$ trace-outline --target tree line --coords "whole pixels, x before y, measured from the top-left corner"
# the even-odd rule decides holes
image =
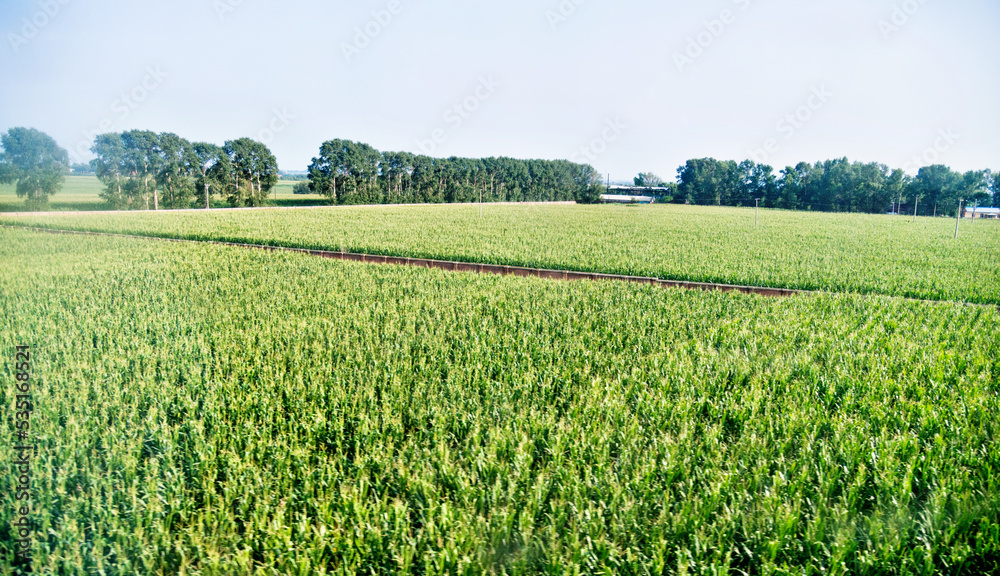
[[[851,162],[845,158],[788,166],[776,173],[773,167],[750,160],[739,162],[705,158],[689,160],[677,170],[677,183],[664,184],[652,173],[640,174],[635,180],[636,184],[645,186],[662,185],[669,189],[664,200],[688,204],[730,206],[753,206],[758,202],[764,207],[797,210],[880,213],[891,211],[929,216],[938,215],[955,215],[960,199],[967,206],[1000,206],[1000,173],[987,170],[956,172],[943,165],[934,165],[920,168],[916,176],[910,176],[901,169],[892,169],[881,163]]]
[[[404,152],[381,152],[367,144],[338,139],[325,142],[309,167],[309,189],[314,193],[324,195],[334,204],[375,204],[488,202],[569,201],[588,203],[599,201],[603,189],[600,176],[592,166],[563,160],[520,160],[506,157],[477,159],[456,157],[436,158]]]
[[[91,150],[96,156],[91,165],[96,175],[106,187],[101,195],[111,207],[118,209],[132,209],[189,208],[196,199],[208,209],[213,195],[221,196],[232,206],[261,206],[278,179],[278,166],[275,157],[264,144],[245,138],[225,142],[223,146],[202,142],[193,143],[175,134],[135,130],[98,135]]]
[[[99,195],[114,209],[131,209],[190,208],[195,200],[209,208],[212,195],[222,196],[233,206],[260,206],[278,179],[277,160],[265,145],[247,138],[228,141],[222,146],[201,142],[193,143],[175,134],[133,130],[98,135],[91,150],[97,157],[90,162],[90,169],[106,187]],[[25,198],[28,207],[34,209],[44,206],[50,196],[60,189],[71,170],[68,153],[49,136],[35,129],[17,127],[0,135],[0,184],[16,184],[17,196]],[[82,167],[74,164],[73,172],[83,172]]]
[[[705,158],[689,160],[677,170],[677,182],[665,183],[653,173],[643,173],[634,179],[637,186],[667,188],[660,196],[663,201],[701,205],[752,206],[799,210],[881,213],[891,211],[929,215],[955,215],[958,204],[1000,207],[1000,173],[989,170],[956,172],[943,165],[923,166],[914,177],[880,163],[851,162],[846,158],[787,166],[776,173],[774,167],[749,160],[741,162]],[[604,188],[594,167],[565,160],[521,160],[510,158],[436,158],[404,152],[381,152],[367,144],[345,140],[325,141],[308,168],[308,181],[300,183],[294,192],[321,194],[334,204],[572,201],[586,203],[599,201]],[[101,196],[115,209],[144,209],[210,207],[213,196],[223,198],[232,206],[262,206],[279,177],[277,161],[266,145],[244,137],[220,145],[189,141],[175,134],[134,130],[98,135],[91,149],[95,156],[88,166],[104,185]],[[16,192],[30,208],[39,208],[61,187],[70,167],[68,154],[49,135],[32,128],[12,128],[0,136],[0,183],[16,184]],[[74,172],[83,172],[83,166],[73,165]]]

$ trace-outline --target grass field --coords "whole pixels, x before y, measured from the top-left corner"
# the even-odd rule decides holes
[[[676,206],[533,206],[487,205],[480,220],[478,206],[470,205],[387,207],[340,207],[283,211],[237,211],[37,216],[0,214],[0,222],[184,238],[210,239],[404,256],[659,277],[665,279],[728,283],[787,288],[901,296],[923,299],[1000,304],[1000,221],[963,222],[958,241],[954,239],[955,220],[872,215],[761,211],[760,227],[755,229],[753,209]]]
[[[68,176],[62,190],[50,198],[46,211],[84,211],[107,210],[110,209],[99,195],[104,187],[96,177],[88,176]],[[269,204],[276,206],[310,206],[327,204],[326,198],[319,195],[293,195],[292,190],[296,182],[290,181],[279,181],[269,196]],[[15,187],[11,185],[0,185],[0,212],[21,212],[26,211],[24,200],[16,196]],[[213,206],[219,208],[228,206],[222,199],[214,198]]]
[[[71,176],[66,178],[66,181],[61,191],[51,197],[45,210],[60,211],[85,211],[106,209],[104,201],[98,196],[102,186],[96,177],[86,176]],[[0,184],[0,212],[17,212],[26,210],[24,199],[16,197],[15,186]]]
[[[0,229],[0,347],[6,352],[0,401],[13,406],[14,346],[28,343],[32,354],[33,515],[35,572],[57,574],[861,574],[994,574],[1000,572],[1000,315],[996,309],[853,295],[822,295],[779,300],[613,283],[570,283],[319,260],[301,255],[112,238],[55,236]],[[0,474],[0,564],[10,560],[14,476]],[[10,442],[2,442],[0,461],[14,461]],[[14,435],[9,417],[2,424],[6,439]]]

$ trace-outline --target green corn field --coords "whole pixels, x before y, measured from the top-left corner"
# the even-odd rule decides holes
[[[962,222],[958,241],[954,237],[956,220],[944,218],[911,218],[876,215],[762,211],[756,229],[753,209],[680,206],[527,206],[486,204],[481,218],[476,205],[381,207],[349,207],[279,210],[44,215],[0,214],[0,223],[181,238],[218,240],[398,256],[656,277],[664,279],[899,296],[921,299],[1000,304],[1000,221]]]
[[[813,295],[784,299],[676,290],[620,283],[563,282],[334,261],[229,247],[0,229],[0,337],[4,439],[14,437],[14,347],[31,345],[33,399],[32,555],[35,574],[509,574],[1000,574],[1000,314],[996,307],[910,301],[894,295],[997,303],[997,227],[982,222],[956,245],[945,242],[947,223],[921,219],[916,225],[861,216],[781,215],[792,223],[756,231],[733,229],[742,211],[695,209],[684,220],[710,256],[699,257],[679,224],[656,224],[661,212],[617,208],[588,245],[570,246],[597,221],[599,208],[582,209],[569,223],[559,206],[522,220],[524,209],[489,207],[489,219],[477,224],[471,207],[390,209],[379,232],[371,208],[303,212],[286,221],[273,212],[65,217],[30,220],[47,225],[354,249],[622,272],[674,275],[689,265],[688,278],[870,293]],[[14,475],[0,475],[0,568],[8,572],[13,558]],[[0,462],[15,460],[11,441],[0,442]],[[847,229],[860,221],[864,232],[854,239]],[[773,241],[744,245],[756,233]]]

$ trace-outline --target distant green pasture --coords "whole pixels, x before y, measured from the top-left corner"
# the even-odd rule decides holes
[[[62,189],[56,194],[50,197],[48,205],[43,209],[47,211],[90,211],[111,210],[100,196],[103,186],[97,178],[92,176],[68,176]],[[292,191],[296,181],[280,181],[271,192],[268,204],[275,206],[306,206],[323,205],[327,203],[326,198],[320,195],[294,195]],[[0,185],[0,212],[14,212],[27,211],[24,199],[16,196],[15,185]],[[213,207],[224,207],[228,205],[221,198],[213,197]]]

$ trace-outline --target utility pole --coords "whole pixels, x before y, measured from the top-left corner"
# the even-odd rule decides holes
[[[961,198],[958,203],[958,211],[956,220],[955,239],[959,238],[958,237],[959,225],[962,213],[962,204],[963,200]]]
[[[482,189],[480,189],[479,202],[479,215],[480,219],[482,218],[482,214],[483,208],[482,204],[483,200],[483,193]]]
[[[972,217],[972,222],[974,225],[976,218],[978,206],[978,202],[977,200],[974,204],[973,212]]]
[[[915,202],[914,211],[913,222],[916,222],[917,212],[917,207],[919,203],[919,197],[915,197]]]
[[[757,198],[759,199],[755,199],[755,228],[757,228],[759,223],[759,200],[761,199]]]

